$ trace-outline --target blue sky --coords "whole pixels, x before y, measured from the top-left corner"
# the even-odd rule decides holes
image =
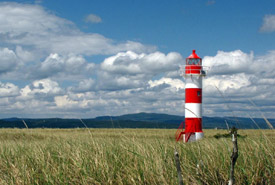
[[[205,0],[199,1],[195,0],[185,1],[180,0],[176,1],[151,1],[143,0],[135,1],[131,0],[117,1],[80,1],[62,1],[43,1],[42,5],[64,18],[73,21],[82,31],[99,33],[105,36],[119,41],[128,40],[138,41],[143,43],[157,46],[161,52],[169,52],[173,51],[188,55],[190,47],[198,49],[202,55],[216,54],[216,50],[232,51],[230,50],[240,49],[246,52],[254,51],[257,54],[262,54],[274,48],[274,34],[264,34],[260,32],[264,15],[274,14],[274,1],[259,1],[255,0],[229,1],[209,1]],[[92,12],[102,18],[101,24],[92,24],[88,25],[84,20],[87,15]]]
[[[241,1],[188,0],[158,1],[132,0],[108,1],[104,0],[98,1],[67,1],[63,0],[51,1],[0,1],[0,117],[92,117],[104,115],[117,115],[140,112],[154,112],[184,115],[184,79],[179,76],[179,65],[184,64],[184,59],[190,55],[193,49],[197,50],[198,55],[203,58],[203,64],[210,67],[207,77],[204,81],[203,98],[204,116],[229,116],[260,117],[259,112],[251,104],[248,99],[252,100],[264,113],[268,117],[274,118],[275,102],[274,88],[275,44],[275,2],[270,0],[264,1],[249,0]],[[221,97],[216,87],[223,93],[226,99]],[[233,109],[234,113],[228,110],[228,105]]]

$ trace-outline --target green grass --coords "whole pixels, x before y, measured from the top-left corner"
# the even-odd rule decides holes
[[[205,138],[199,142],[183,144],[182,142],[176,143],[174,139],[174,134],[176,130],[154,129],[90,129],[90,132],[86,129],[0,129],[0,184],[98,184],[178,184],[177,179],[177,174],[174,159],[174,149],[176,148],[179,153],[184,180],[185,184],[226,184],[229,177],[230,161],[230,157],[232,150],[232,145],[231,138],[225,138],[215,139],[213,136],[217,134],[225,134],[227,131],[217,130],[205,130]],[[274,183],[275,171],[275,132],[272,130],[239,130],[239,134],[246,137],[238,138],[239,150],[239,156],[235,168],[236,184],[270,184]],[[200,168],[197,168],[197,164],[200,164]]]

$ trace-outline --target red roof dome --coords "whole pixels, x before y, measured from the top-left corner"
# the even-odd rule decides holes
[[[193,52],[188,58],[188,59],[192,58],[196,59],[200,59],[200,58],[196,53],[195,54],[196,50],[193,50]]]

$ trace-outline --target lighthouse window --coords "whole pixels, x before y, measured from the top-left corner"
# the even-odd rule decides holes
[[[199,91],[197,91],[197,96],[201,96],[201,92]]]
[[[200,63],[200,59],[195,59],[195,65],[199,65]]]
[[[201,61],[200,59],[187,59],[187,65],[200,65]]]
[[[189,65],[195,65],[196,63],[196,59],[189,59]]]

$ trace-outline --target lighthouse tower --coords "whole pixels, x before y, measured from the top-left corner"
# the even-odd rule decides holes
[[[195,141],[203,138],[202,123],[202,79],[205,75],[205,71],[203,69],[202,63],[202,59],[195,53],[194,49],[192,53],[186,60],[186,64],[182,70],[182,75],[185,79],[185,131],[183,131],[183,122],[176,134],[176,141],[180,140],[181,136],[183,136],[183,141],[186,142]]]

